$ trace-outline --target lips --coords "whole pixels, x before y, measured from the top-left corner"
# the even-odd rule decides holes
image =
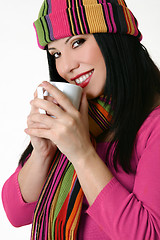
[[[91,70],[78,75],[74,78],[71,79],[71,81],[75,81],[76,85],[81,86],[83,88],[87,86],[90,80],[94,70],[93,69]]]

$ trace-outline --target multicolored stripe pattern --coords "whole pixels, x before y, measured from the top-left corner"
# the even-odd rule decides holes
[[[42,190],[35,210],[32,228],[31,236],[31,240],[76,240],[77,232],[79,224],[82,206],[83,198],[83,192],[78,180],[77,175],[71,162],[58,150],[57,150],[46,181]],[[110,127],[112,119],[112,114],[110,104],[106,105],[105,102],[105,97],[102,96],[95,100],[89,101],[89,122],[92,144],[96,147],[94,138]]]
[[[40,48],[44,49],[47,44],[52,41],[63,38],[75,35],[84,34],[104,32],[109,33],[114,33],[129,34],[134,36],[141,40],[142,36],[138,28],[138,23],[132,12],[128,9],[126,4],[124,0],[44,0],[44,1],[40,10],[38,19],[34,22],[34,26],[36,31],[38,44]]]
[[[88,115],[89,120],[90,132],[93,133],[94,133],[94,137],[96,137],[102,133],[107,129],[111,127],[113,112],[111,109],[111,105],[110,104],[106,105],[106,99],[103,95],[96,100],[91,100],[88,105],[88,109],[89,117]]]

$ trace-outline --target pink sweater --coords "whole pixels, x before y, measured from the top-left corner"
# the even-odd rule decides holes
[[[128,174],[123,171],[121,167],[118,167],[118,172],[115,171],[111,164],[109,168],[115,177],[108,183],[97,197],[94,203],[89,207],[87,200],[84,198],[81,218],[78,235],[79,240],[160,240],[160,107],[157,107],[149,116],[145,121],[138,132],[131,163],[135,173]],[[36,203],[25,203],[22,198],[17,178],[20,168],[19,166],[13,175],[5,182],[2,192],[2,198],[5,210],[9,220],[16,227],[32,223],[33,216]],[[105,159],[107,143],[101,143],[97,145],[97,152],[103,161]]]

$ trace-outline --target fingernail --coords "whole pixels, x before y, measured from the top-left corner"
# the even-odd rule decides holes
[[[28,129],[27,128],[23,130],[25,131],[23,132],[28,133]]]
[[[47,81],[43,81],[42,84],[43,86],[47,86],[48,84],[48,82]]]
[[[53,103],[57,104],[59,103],[55,100],[57,99],[53,99]]]

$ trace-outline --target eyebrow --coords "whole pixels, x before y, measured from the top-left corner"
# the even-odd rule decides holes
[[[71,36],[67,38],[65,42],[65,44],[67,44],[69,40],[73,37],[75,36]],[[55,50],[57,48],[52,47],[50,48],[47,49],[49,50]]]

